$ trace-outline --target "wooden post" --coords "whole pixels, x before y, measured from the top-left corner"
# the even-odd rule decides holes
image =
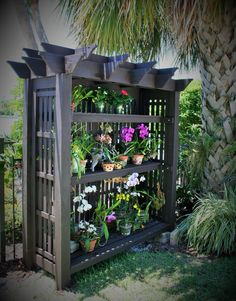
[[[70,270],[70,195],[71,176],[70,171],[71,162],[70,151],[70,134],[72,117],[71,106],[72,75],[58,74],[56,77],[56,88],[55,111],[55,166],[54,164],[55,172],[55,241],[56,263],[56,279],[57,289],[61,289],[69,284],[71,275]]]
[[[174,226],[175,224],[175,217],[176,195],[176,179],[177,173],[178,151],[178,133],[179,111],[179,92],[165,92],[168,96],[166,100],[167,102],[167,110],[166,115],[173,118],[173,124],[166,124],[165,147],[165,165],[166,165],[164,173],[164,189],[166,198],[166,202],[165,207],[163,211],[163,218],[165,222]]]
[[[28,269],[32,268],[35,262],[35,218],[34,187],[35,177],[34,164],[35,166],[34,157],[35,159],[34,150],[34,145],[35,137],[34,133],[35,129],[34,102],[33,95],[32,80],[26,78],[24,88],[24,103],[23,126],[23,205],[23,259]]]
[[[4,162],[1,162],[0,160],[0,262],[5,262],[5,215],[4,196]],[[0,138],[0,155],[3,155],[4,153],[4,138]]]

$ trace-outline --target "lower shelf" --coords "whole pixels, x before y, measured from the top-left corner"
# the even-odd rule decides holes
[[[171,227],[170,225],[162,222],[155,221],[151,221],[145,225],[145,229],[135,231],[134,233],[128,236],[123,236],[116,233],[112,234],[108,242],[105,246],[96,248],[92,253],[87,253],[85,254],[80,251],[75,252],[71,256],[71,274],[72,274],[100,262],[113,256],[127,249],[136,244],[151,238],[162,232],[169,230]]]

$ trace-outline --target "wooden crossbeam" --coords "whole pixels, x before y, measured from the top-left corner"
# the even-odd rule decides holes
[[[65,67],[66,73],[75,73],[78,66],[79,62],[83,60],[88,59],[93,51],[97,46],[96,44],[85,47],[79,48],[75,50],[75,54],[65,56]]]
[[[28,66],[33,72],[36,76],[46,76],[46,65],[44,61],[42,59],[29,57],[22,57],[23,61],[24,59],[25,61]]]
[[[65,59],[63,55],[60,55],[48,52],[40,52],[40,54],[42,58],[50,69],[51,69],[51,71],[57,74],[58,73],[65,73]]]
[[[110,78],[112,74],[116,69],[119,65],[128,59],[128,54],[124,54],[117,56],[108,58],[108,62],[104,63],[103,66],[103,79],[105,80]]]
[[[34,49],[27,48],[23,48],[23,50],[27,55],[27,56],[35,58],[41,58],[39,54],[39,51]]]
[[[67,55],[71,55],[75,53],[75,50],[71,48],[64,47],[52,44],[46,43],[42,42],[44,43],[41,43],[42,46],[46,52],[50,52],[53,53],[60,55],[66,56]]]
[[[146,73],[156,64],[156,61],[152,61],[152,62],[141,63],[139,64],[135,64],[135,69],[132,69],[130,72],[131,77],[130,80],[132,84],[138,84]]]
[[[183,91],[189,84],[193,79],[176,79],[175,82],[175,90],[178,91]]]
[[[7,61],[7,62],[12,68],[20,78],[22,78],[26,79],[31,77],[31,73],[29,67],[24,63],[12,61]]]

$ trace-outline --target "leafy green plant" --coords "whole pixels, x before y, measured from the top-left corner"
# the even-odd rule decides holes
[[[105,237],[106,242],[109,238],[109,233],[106,221],[106,217],[113,212],[113,210],[121,203],[119,202],[115,202],[112,206],[108,207],[107,206],[105,203],[104,204],[100,198],[97,205],[97,206],[95,209],[93,216],[93,221],[96,227],[101,227]]]
[[[75,107],[79,106],[83,100],[86,100],[93,97],[94,93],[94,91],[88,88],[83,86],[81,84],[79,85],[74,86],[72,93],[73,100],[74,104]]]
[[[198,201],[192,213],[188,215],[186,219],[181,222],[178,227],[180,231],[180,237],[185,238],[189,247],[194,248],[199,253],[223,255],[233,253],[236,249],[236,191],[228,190],[225,189],[223,198],[221,198],[216,195],[210,193],[202,197],[198,197]]]

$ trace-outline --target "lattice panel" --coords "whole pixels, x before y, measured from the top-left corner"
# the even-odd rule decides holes
[[[55,261],[55,237],[54,224],[55,220],[54,211],[54,184],[53,179],[54,169],[53,165],[54,159],[54,108],[55,90],[44,90],[36,91],[36,170],[36,245],[36,249],[39,254],[51,261]]]

